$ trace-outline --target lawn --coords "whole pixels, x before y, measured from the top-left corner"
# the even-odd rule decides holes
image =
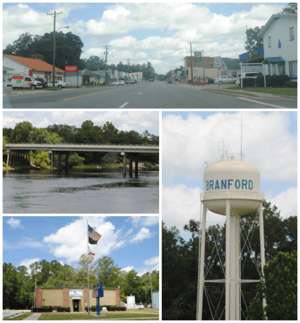
[[[4,318],[4,320],[22,320],[31,315],[33,314],[30,312],[26,313],[25,313],[13,318]]]
[[[236,94],[234,95],[239,94],[252,97],[256,97],[258,96],[253,94],[247,93],[241,93],[240,91],[240,93],[236,91],[230,91],[226,89],[226,90],[209,89],[209,91],[215,92],[217,93],[221,93]]]
[[[96,317],[91,315],[80,313],[76,314],[72,313],[64,313],[42,314],[39,319],[40,320],[92,320],[97,319],[95,320],[104,319],[126,319],[130,318],[134,319],[145,318],[158,319],[158,313],[156,314],[138,313],[130,313],[118,312],[120,313],[114,312],[116,313],[108,312],[104,312],[102,317]]]
[[[297,96],[297,88],[264,88],[248,87],[244,87],[242,90],[239,86],[236,86],[227,88],[226,89],[230,90],[249,91],[267,93],[269,93],[282,95]]]

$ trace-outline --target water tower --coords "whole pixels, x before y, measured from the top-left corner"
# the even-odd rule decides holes
[[[260,280],[242,280],[241,275],[240,254],[241,250],[240,235],[240,216],[259,209],[260,242],[261,256],[261,273],[265,264],[264,238],[263,221],[263,213],[262,208],[263,196],[260,192],[260,172],[255,166],[243,161],[243,154],[230,154],[226,153],[221,156],[221,161],[208,165],[204,171],[204,189],[201,195],[202,209],[202,230],[201,239],[199,239],[199,266],[198,287],[197,310],[197,319],[202,321],[203,299],[203,288],[205,282],[225,283],[225,320],[241,320],[241,283],[257,282]],[[226,216],[226,262],[225,279],[212,280],[206,281],[204,277],[205,240],[206,224],[206,216],[207,210],[222,215]]]

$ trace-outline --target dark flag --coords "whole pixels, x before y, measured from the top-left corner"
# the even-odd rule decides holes
[[[98,241],[101,237],[101,235],[97,232],[94,230],[88,225],[88,229],[89,243],[92,244],[97,244]]]

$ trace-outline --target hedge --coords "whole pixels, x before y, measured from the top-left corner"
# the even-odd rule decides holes
[[[105,307],[109,311],[126,311],[126,307],[125,306],[121,306],[119,307],[115,305],[105,305],[101,306],[100,304],[100,311],[102,311],[102,308]],[[96,312],[96,306],[91,306],[89,311]],[[88,311],[88,307],[85,307],[85,310]]]
[[[70,307],[54,306],[42,306],[41,308],[37,308],[33,307],[32,310],[32,312],[53,312],[51,311],[56,310],[58,312],[70,312]]]
[[[290,77],[286,75],[273,75],[271,76],[267,75],[266,78],[266,86],[269,87],[282,87],[287,86],[286,83],[293,83],[295,82],[290,82]],[[264,77],[262,76],[260,76],[256,78],[256,86],[260,87],[264,87]]]

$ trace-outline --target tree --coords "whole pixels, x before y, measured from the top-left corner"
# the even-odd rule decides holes
[[[26,57],[31,57],[32,52],[31,51],[31,47],[33,43],[34,39],[32,35],[30,33],[26,32],[19,36],[17,40],[13,42],[13,45],[8,45],[6,49],[2,52],[5,54],[13,54],[17,56]]]
[[[20,123],[17,123],[14,129],[14,142],[17,143],[28,143],[31,132],[32,130],[33,132],[33,127],[31,123],[27,121],[24,121]]]
[[[289,3],[288,6],[282,9],[282,13],[285,14],[297,14],[297,3]]]
[[[97,260],[96,265],[96,274],[99,282],[102,282],[104,287],[111,288],[115,288],[119,286],[120,284],[119,277],[121,270],[114,262],[114,260],[109,257],[105,256]]]
[[[144,293],[143,291],[141,277],[138,276],[136,271],[132,270],[126,274],[125,279],[125,280],[121,286],[121,290],[123,290],[124,294],[128,296],[130,295],[134,295],[136,300],[136,302],[138,302],[142,301],[144,297]]]
[[[269,261],[264,268],[264,280],[261,281],[258,286],[258,291],[260,294],[260,299],[253,299],[253,300],[249,307],[248,313],[251,320],[259,320],[264,319],[281,321],[282,320],[297,320],[297,252],[295,249],[292,253],[286,253],[280,252],[273,258],[275,259]],[[264,314],[263,312],[261,298],[266,298],[266,305]]]
[[[254,29],[251,28],[246,30],[246,36],[245,49],[250,52],[252,50],[257,49],[263,46],[263,39],[262,37],[258,37],[258,33],[259,33],[260,29],[259,27],[255,27]]]
[[[9,264],[5,263],[3,265],[3,308],[14,309],[16,305],[16,297],[18,285],[17,278],[17,271],[15,267],[10,263]]]

